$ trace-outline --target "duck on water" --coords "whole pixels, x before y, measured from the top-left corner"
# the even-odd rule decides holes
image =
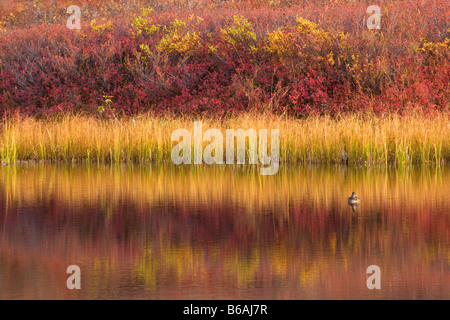
[[[358,198],[355,193],[356,192],[352,192],[351,198],[350,196],[348,199],[348,203],[351,204],[356,204],[360,202],[359,196]]]

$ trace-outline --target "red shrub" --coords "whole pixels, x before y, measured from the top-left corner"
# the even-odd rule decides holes
[[[423,112],[442,111],[448,112],[449,102],[448,80],[450,75],[448,8],[443,0],[422,1],[383,1],[378,4],[382,9],[382,29],[369,31],[365,26],[367,4],[342,1],[338,3],[319,1],[297,5],[295,1],[270,2],[266,1],[245,1],[229,3],[224,7],[214,1],[199,1],[194,10],[189,1],[169,1],[153,4],[153,12],[139,12],[150,2],[104,1],[79,1],[83,21],[81,30],[70,30],[65,26],[67,1],[42,2],[15,1],[9,10],[1,7],[0,42],[0,113],[20,112],[43,115],[61,112],[81,111],[96,114],[109,96],[108,112],[126,115],[148,111],[184,113],[205,113],[219,116],[243,111],[287,113],[298,116],[313,113],[363,112],[367,110],[378,113],[394,112],[403,113],[419,110]],[[308,20],[296,21],[297,16]],[[276,29],[280,33],[270,35]]]

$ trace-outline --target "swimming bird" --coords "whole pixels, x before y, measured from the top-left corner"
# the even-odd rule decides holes
[[[360,202],[360,199],[356,196],[355,192],[352,192],[352,193],[351,197],[348,198],[348,202],[351,206],[351,204],[356,204]]]

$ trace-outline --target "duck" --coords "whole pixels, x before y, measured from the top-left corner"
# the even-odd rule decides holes
[[[351,204],[356,204],[360,202],[359,196],[358,198],[355,193],[356,192],[352,192],[351,198],[350,196],[348,199],[348,203]]]

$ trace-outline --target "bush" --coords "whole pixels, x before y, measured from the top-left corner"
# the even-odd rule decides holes
[[[45,115],[62,112],[83,112],[96,115],[106,96],[115,115],[127,115],[150,111],[157,113],[203,113],[220,116],[245,111],[283,113],[300,116],[316,113],[334,114],[344,112],[408,113],[413,112],[448,112],[449,102],[448,80],[450,76],[449,24],[445,15],[445,0],[435,0],[424,3],[416,1],[386,1],[380,4],[383,12],[381,30],[368,30],[365,25],[367,3],[317,1],[299,5],[292,1],[264,2],[243,1],[222,7],[219,2],[199,1],[195,8],[188,0],[175,2],[128,1],[80,1],[83,22],[81,31],[66,29],[65,1],[23,1],[0,11],[0,105],[2,114],[16,112],[37,115]]]

